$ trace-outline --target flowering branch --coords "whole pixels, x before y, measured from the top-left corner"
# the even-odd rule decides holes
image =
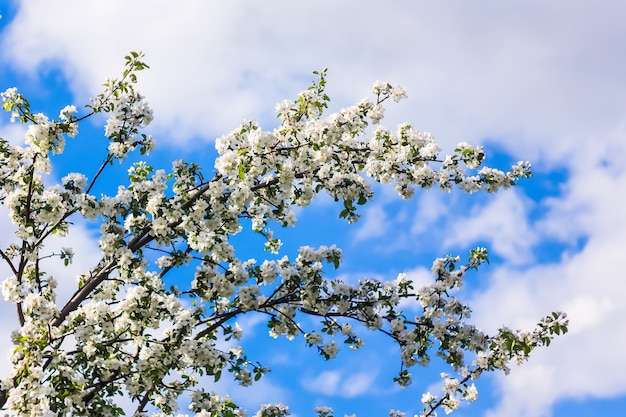
[[[404,88],[378,82],[373,86],[374,100],[365,99],[336,113],[325,115],[330,98],[325,94],[325,71],[317,72],[318,79],[294,101],[284,101],[276,107],[280,125],[272,131],[264,131],[251,120],[216,140],[217,157],[213,176],[206,180],[198,164],[175,160],[169,173],[138,161],[128,170],[128,185],[119,187],[116,195],[92,195],[92,189],[115,161],[123,161],[137,149],[142,156],[154,148],[154,139],[140,131],[152,121],[152,111],[135,88],[136,72],[147,68],[140,53],[129,54],[122,78],[107,80],[103,93],[92,100],[87,114],[78,117],[74,105],[62,109],[58,121],[30,111],[30,103],[13,88],[2,93],[2,107],[16,120],[29,125],[23,148],[0,139],[0,197],[17,229],[14,242],[0,253],[13,275],[1,282],[4,299],[16,305],[19,330],[12,335],[11,377],[0,383],[0,409],[14,411],[19,415],[121,415],[126,411],[115,404],[119,395],[131,399],[135,413],[142,416],[150,406],[172,416],[182,395],[191,395],[190,410],[198,415],[236,416],[244,413],[233,400],[202,390],[201,377],[220,379],[224,369],[244,387],[261,378],[269,369],[247,359],[242,347],[234,345],[226,351],[218,349],[216,340],[237,341],[243,333],[235,321],[241,314],[256,313],[266,316],[271,336],[301,337],[327,361],[339,354],[338,340],[356,350],[364,343],[358,333],[371,329],[387,336],[399,346],[401,367],[395,381],[404,387],[411,383],[413,366],[428,366],[432,354],[442,357],[460,377],[443,377],[444,396],[423,395],[424,416],[434,416],[437,410],[454,411],[460,400],[473,401],[478,393],[471,382],[486,371],[508,371],[510,362],[521,363],[538,346],[548,345],[554,336],[567,332],[566,315],[554,312],[528,333],[502,328],[494,335],[485,334],[470,323],[470,308],[454,296],[468,270],[488,261],[486,248],[473,249],[466,264],[451,256],[434,260],[432,284],[416,289],[403,273],[391,281],[365,279],[354,285],[325,277],[325,264],[338,269],[343,255],[338,247],[301,247],[295,259],[238,259],[230,238],[244,229],[243,219],[249,219],[251,231],[263,237],[265,249],[277,255],[282,247],[272,228],[296,225],[295,207],[306,207],[323,191],[341,205],[339,216],[352,223],[359,219],[359,207],[372,199],[371,183],[392,184],[401,197],[410,198],[418,188],[429,189],[496,192],[532,175],[529,162],[520,162],[506,172],[484,166],[484,149],[461,142],[451,155],[443,156],[433,137],[402,123],[395,132],[379,125],[384,115],[383,103],[405,98]],[[100,225],[100,262],[82,275],[72,295],[57,306],[56,280],[42,268],[39,260],[53,256],[68,266],[74,254],[70,247],[50,256],[40,252],[50,235],[66,236],[72,219],[79,216]],[[96,114],[106,113],[107,156],[90,181],[81,173],[68,174],[57,185],[47,186],[54,155],[64,151],[66,137],[77,136],[79,123]],[[287,416],[289,408],[279,404],[262,406],[257,416]],[[163,277],[178,269],[177,286],[167,287]],[[299,325],[302,314],[318,319],[317,327]],[[320,407],[317,415],[330,417],[332,409]],[[155,262],[147,252],[161,254]],[[467,355],[477,358],[468,364]]]

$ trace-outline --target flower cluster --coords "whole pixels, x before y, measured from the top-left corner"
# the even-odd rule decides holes
[[[325,72],[294,101],[285,101],[276,107],[281,125],[267,132],[250,120],[218,139],[214,176],[206,178],[197,164],[175,160],[169,172],[138,161],[128,170],[128,182],[111,195],[94,195],[91,190],[111,162],[127,158],[132,151],[150,152],[155,142],[140,130],[152,121],[152,113],[143,97],[135,91],[136,72],[145,68],[141,54],[130,53],[122,79],[107,80],[104,92],[93,100],[82,117],[73,105],[61,110],[58,121],[30,111],[30,103],[13,88],[2,93],[3,106],[13,120],[29,125],[23,147],[0,140],[0,197],[17,229],[14,242],[0,252],[12,274],[1,283],[3,298],[16,306],[20,329],[14,333],[10,377],[0,384],[0,408],[22,415],[123,415],[115,400],[123,395],[132,401],[136,415],[144,415],[150,405],[165,416],[177,415],[180,396],[191,395],[189,409],[198,416],[246,416],[233,400],[202,389],[202,378],[220,379],[225,372],[243,386],[251,385],[269,370],[248,358],[243,348],[232,343],[243,335],[236,318],[252,311],[265,316],[271,336],[292,339],[300,336],[327,361],[337,356],[342,346],[359,350],[364,341],[357,333],[367,329],[387,335],[399,346],[401,369],[395,381],[404,387],[410,384],[412,366],[428,366],[432,353],[444,359],[459,376],[444,375],[443,396],[423,395],[424,415],[435,415],[437,409],[455,410],[461,400],[471,402],[478,396],[472,381],[486,371],[509,370],[509,364],[524,361],[535,347],[549,344],[553,336],[567,332],[567,319],[560,313],[551,314],[529,333],[502,328],[495,336],[482,333],[469,322],[470,308],[454,296],[468,270],[488,261],[486,248],[473,249],[466,264],[451,255],[434,261],[432,284],[416,289],[403,273],[391,281],[365,279],[353,284],[325,277],[325,267],[339,267],[343,254],[337,246],[301,247],[296,257],[278,256],[259,261],[238,258],[231,239],[248,225],[264,239],[265,250],[279,254],[282,244],[271,227],[296,225],[295,208],[307,206],[323,191],[342,206],[339,215],[350,223],[359,219],[358,207],[373,198],[371,182],[391,183],[402,197],[409,198],[419,187],[493,192],[515,185],[519,179],[531,176],[530,163],[520,163],[507,172],[484,166],[484,149],[461,142],[451,155],[443,156],[433,136],[402,123],[395,131],[380,126],[386,100],[398,101],[406,96],[404,88],[379,81],[373,86],[374,100],[365,99],[336,113],[326,115]],[[67,265],[73,261],[73,249],[65,246],[60,253],[45,253],[44,244],[51,235],[64,236],[79,215],[100,225],[100,262],[81,274],[69,299],[57,300],[57,281],[45,271],[42,259],[53,257]],[[67,174],[59,184],[48,185],[53,155],[64,152],[65,138],[77,135],[79,122],[97,113],[106,113],[107,158],[91,179],[80,173]],[[255,416],[282,417],[290,414],[286,405],[263,405]],[[177,279],[178,286],[166,286],[166,275],[177,268],[191,272],[188,279]],[[318,326],[303,327],[300,316],[317,317]],[[333,409],[320,406],[315,412],[322,417],[331,417]],[[408,303],[419,313],[410,315],[401,308]],[[217,340],[231,341],[227,348]]]

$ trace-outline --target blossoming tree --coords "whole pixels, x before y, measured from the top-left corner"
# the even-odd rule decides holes
[[[405,275],[384,282],[366,278],[353,286],[325,275],[323,264],[338,268],[343,254],[337,247],[301,247],[295,259],[273,255],[262,261],[238,259],[230,239],[247,225],[263,237],[266,251],[279,254],[281,244],[271,228],[295,226],[294,207],[306,207],[322,191],[342,205],[340,216],[350,222],[358,219],[357,207],[372,199],[371,182],[391,183],[403,198],[410,198],[416,188],[460,189],[466,192],[496,192],[531,176],[530,163],[520,163],[507,172],[483,166],[484,149],[463,143],[444,158],[433,138],[403,123],[395,132],[382,127],[366,130],[383,119],[383,102],[405,98],[404,88],[384,83],[375,83],[372,98],[328,116],[324,113],[330,98],[324,93],[325,73],[295,100],[278,104],[279,127],[268,132],[249,121],[215,142],[219,154],[212,173],[207,176],[197,164],[175,160],[169,173],[138,161],[128,172],[128,184],[120,187],[115,195],[96,195],[91,191],[109,165],[129,157],[135,150],[144,155],[154,148],[153,139],[140,131],[153,120],[151,110],[134,87],[137,72],[147,67],[139,53],[129,54],[122,78],[107,80],[104,92],[92,100],[82,116],[73,105],[63,108],[57,121],[30,110],[29,102],[12,87],[2,94],[2,105],[13,120],[28,125],[23,147],[0,139],[0,197],[17,229],[12,243],[0,250],[0,255],[12,274],[2,282],[3,297],[14,306],[19,327],[12,335],[11,374],[0,385],[0,408],[24,416],[72,415],[117,416],[125,413],[176,415],[180,396],[188,398],[190,412],[199,416],[238,416],[246,414],[233,400],[203,389],[203,380],[220,378],[224,371],[245,387],[263,376],[269,370],[248,357],[236,342],[242,333],[236,318],[253,312],[265,316],[272,336],[301,337],[326,360],[336,356],[339,342],[357,350],[363,343],[359,335],[370,329],[386,335],[398,345],[401,369],[394,381],[404,387],[411,383],[411,367],[428,365],[433,353],[451,365],[442,382],[442,395],[423,394],[423,416],[455,410],[461,401],[471,402],[478,396],[473,381],[486,371],[508,371],[510,363],[523,361],[536,346],[549,345],[551,338],[568,330],[564,313],[553,313],[540,320],[534,331],[522,332],[503,328],[489,336],[469,323],[470,308],[454,296],[468,270],[488,261],[485,248],[471,250],[467,263],[452,255],[433,261],[433,283],[417,289]],[[68,299],[57,299],[57,282],[43,267],[43,245],[52,235],[65,236],[78,216],[100,225],[100,261],[80,276]],[[104,134],[109,139],[106,158],[90,179],[80,173],[69,174],[57,185],[48,185],[55,154],[63,153],[67,137],[76,137],[80,121],[97,114],[108,115]],[[270,417],[290,414],[286,405],[263,405],[256,415]],[[400,304],[408,299],[420,308],[417,316],[402,311]],[[53,255],[66,265],[73,261],[71,247]],[[315,317],[321,325],[309,330],[298,321],[304,316]],[[179,269],[175,286],[165,285],[164,276]],[[328,417],[333,411],[321,406],[315,413]],[[125,410],[119,404],[120,397],[133,407]]]

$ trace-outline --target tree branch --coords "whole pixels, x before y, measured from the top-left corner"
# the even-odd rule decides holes
[[[64,320],[70,312],[74,311],[80,304],[98,285],[102,283],[117,266],[117,261],[112,260],[102,268],[98,274],[89,279],[70,299],[61,310],[58,318],[51,324],[56,327],[62,324]]]

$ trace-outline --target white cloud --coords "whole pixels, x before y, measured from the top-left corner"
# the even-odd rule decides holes
[[[370,391],[375,380],[376,374],[369,372],[362,372],[358,373],[349,375],[344,382],[341,387],[341,395],[349,398],[366,394]]]
[[[495,253],[503,257],[507,262],[515,264],[523,264],[532,259],[531,249],[539,239],[528,223],[528,206],[532,203],[516,190],[509,190],[498,194],[486,205],[468,213],[467,217],[450,221],[449,229],[457,233],[450,233],[444,242],[444,246],[448,248],[458,246],[467,247],[478,241],[489,241],[488,248]]]
[[[333,371],[327,371],[321,372],[317,377],[303,379],[301,383],[306,390],[311,392],[323,394],[329,396],[336,396],[350,398],[363,395],[371,391],[376,377],[376,372],[363,372],[351,373],[345,376],[343,371],[337,370]]]
[[[441,193],[435,190],[417,190],[415,196],[407,201],[400,198],[391,186],[386,187],[377,184],[374,188],[376,195],[372,204],[365,206],[362,217],[356,225],[356,229],[352,236],[356,243],[374,245],[378,253],[390,255],[398,251],[410,251],[423,244],[425,238],[429,238],[429,245],[437,245],[440,250],[445,249],[439,239],[439,235],[433,233],[432,224],[445,224],[450,215],[452,205],[455,200],[453,196]],[[435,233],[444,232],[441,230]]]
[[[0,123],[0,138],[4,139],[12,145],[21,145],[24,141],[24,137],[26,133],[26,129],[24,125],[15,123],[4,124]]]
[[[354,235],[355,240],[358,241],[373,239],[383,236],[386,236],[391,227],[387,213],[382,206],[373,205],[366,210],[359,222],[359,227]]]
[[[416,209],[410,230],[411,234],[418,235],[428,230],[431,225],[434,224],[449,214],[450,209],[449,205],[444,204],[444,199],[445,195],[433,191],[429,192],[422,192],[416,197],[418,200]]]
[[[209,138],[233,128],[244,116],[272,120],[272,104],[307,86],[310,71],[329,66],[331,95],[339,106],[361,99],[370,83],[379,78],[406,84],[412,100],[400,106],[391,124],[405,118],[415,122],[418,129],[431,131],[445,143],[488,137],[502,142],[508,149],[528,157],[561,160],[571,152],[571,141],[588,137],[590,133],[601,134],[623,116],[616,110],[623,107],[626,99],[620,90],[625,59],[618,53],[622,32],[613,26],[626,7],[620,1],[573,7],[570,2],[531,2],[514,6],[488,0],[470,4],[423,4],[389,3],[382,9],[376,2],[264,2],[262,6],[234,0],[227,5],[199,2],[173,5],[166,1],[107,2],[106,6],[74,0],[53,3],[36,0],[24,2],[5,36],[2,54],[16,66],[33,71],[44,61],[58,63],[82,98],[106,77],[119,72],[121,57],[131,49],[144,49],[153,68],[141,77],[142,88],[157,110],[156,126],[169,132],[168,140],[187,141],[193,134]]]
[[[308,391],[320,393],[327,395],[336,395],[338,391],[342,376],[340,371],[325,371],[313,378],[302,379],[302,384]]]
[[[587,203],[587,210],[561,220],[560,226],[583,231],[589,234],[587,243],[579,253],[567,255],[551,264],[534,266],[520,272],[504,266],[497,270],[488,289],[473,300],[474,315],[479,324],[490,330],[504,324],[527,329],[542,316],[553,310],[566,310],[570,319],[570,332],[557,340],[547,349],[538,352],[529,364],[514,370],[510,376],[500,378],[497,385],[501,388],[502,400],[488,415],[492,417],[500,416],[517,417],[549,415],[550,406],[559,400],[593,396],[601,398],[626,394],[626,385],[622,373],[626,363],[622,348],[626,340],[623,318],[626,313],[623,295],[626,291],[622,262],[626,247],[623,236],[626,232],[626,223],[621,206],[622,197],[614,191],[626,189],[626,175],[615,176],[594,174],[588,177],[577,178],[571,191],[562,198],[562,207],[575,206],[583,201]]]

